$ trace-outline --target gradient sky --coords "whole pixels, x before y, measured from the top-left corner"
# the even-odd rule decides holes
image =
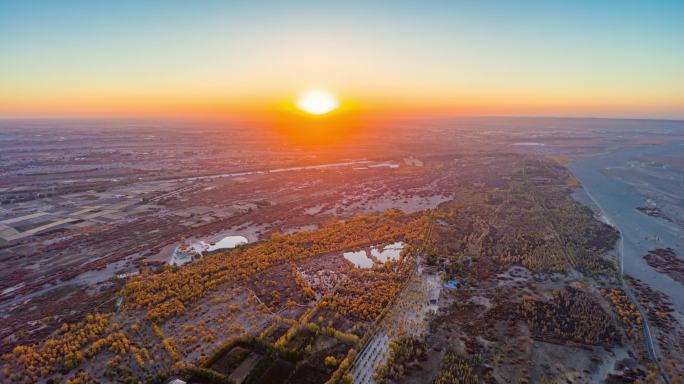
[[[229,115],[267,110],[309,88],[326,88],[362,110],[388,112],[442,113],[460,115],[532,115],[684,118],[684,1],[460,1],[438,2],[416,1],[232,1],[0,1],[0,116],[126,116]]]

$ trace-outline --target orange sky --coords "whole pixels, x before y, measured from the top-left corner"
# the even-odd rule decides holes
[[[200,5],[173,2],[160,14],[158,7],[125,1],[109,4],[69,1],[61,5],[12,3],[0,3],[0,117],[147,117],[200,116],[246,118],[280,118],[283,105],[294,102],[297,95],[310,88],[325,88],[339,96],[347,112],[366,114],[534,115],[571,116],[684,118],[684,6],[645,3],[636,5],[622,2],[555,4],[470,4],[397,2],[391,7],[374,1],[316,4],[294,1],[254,4],[207,3]]]

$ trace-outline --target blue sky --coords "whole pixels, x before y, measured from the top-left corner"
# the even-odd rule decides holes
[[[202,109],[203,105],[219,106],[227,111],[282,98],[308,87],[324,86],[371,107],[409,107],[452,109],[458,113],[606,115],[684,117],[684,2],[669,1],[462,1],[436,2],[414,1],[273,1],[202,1],[0,1],[0,115],[125,113],[127,100],[135,101],[134,115],[143,103],[152,112],[162,114],[166,108]],[[116,106],[109,113],[103,105]]]

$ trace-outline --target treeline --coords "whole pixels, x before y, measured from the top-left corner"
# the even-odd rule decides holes
[[[436,265],[440,256],[449,275],[456,275],[461,268],[453,264],[468,258],[484,260],[489,263],[494,262],[498,270],[504,270],[513,265],[521,265],[533,271],[543,273],[566,272],[573,268],[589,275],[616,275],[616,262],[605,257],[606,252],[613,248],[618,238],[618,233],[610,226],[596,219],[592,211],[575,201],[563,181],[564,172],[551,172],[537,164],[535,170],[549,179],[543,184],[535,183],[520,176],[510,179],[504,188],[487,190],[483,193],[470,190],[460,190],[453,201],[444,204],[433,214],[440,224],[439,232],[441,240],[434,245],[435,249],[427,255],[427,264]],[[528,174],[532,172],[528,166]]]
[[[147,347],[140,345],[129,338],[129,334],[137,334],[141,331],[139,325],[135,323],[126,331],[115,322],[111,321],[111,314],[96,313],[87,315],[85,321],[73,323],[64,323],[61,328],[42,343],[37,345],[18,345],[10,352],[1,357],[5,364],[3,368],[3,381],[15,383],[33,383],[46,376],[68,374],[82,363],[102,355],[106,361],[105,376],[112,376],[124,366],[130,368],[136,367],[145,372],[155,372],[158,362],[164,360],[157,351],[149,351]],[[82,370],[71,377],[72,382],[88,382]]]
[[[406,260],[399,262],[389,260],[381,266],[370,269],[360,269],[356,268],[350,271],[347,278],[338,284],[335,291],[324,295],[320,303],[321,307],[328,308],[352,319],[370,321],[375,320],[401,289],[402,284],[407,277],[410,270],[414,264]]]
[[[641,329],[643,319],[636,305],[621,288],[611,288],[613,289],[600,288],[599,290],[606,300],[613,306],[614,310],[618,315],[620,320],[624,325],[628,339],[633,340],[641,340],[643,336]]]
[[[25,382],[35,382],[40,378],[56,372],[69,371],[74,368],[86,358],[91,356],[98,350],[107,346],[118,352],[122,348],[126,348],[125,344],[120,346],[118,341],[113,345],[113,335],[119,331],[118,325],[109,323],[109,315],[97,313],[87,316],[85,321],[70,324],[64,323],[59,331],[40,345],[18,345],[9,353],[3,356],[3,361],[12,363],[12,367],[8,366],[6,371],[9,381],[18,383]],[[89,348],[84,350],[87,344],[91,344]]]
[[[605,312],[591,294],[572,287],[567,287],[561,290],[555,291],[551,300],[543,301],[527,296],[523,297],[520,306],[521,315],[526,320],[531,331],[535,337],[545,339],[567,340],[590,345],[603,345],[610,346],[621,343],[621,336],[614,324],[609,314]]]
[[[406,374],[412,369],[418,369],[419,362],[427,359],[427,347],[423,342],[414,336],[404,336],[396,340],[391,342],[389,346],[390,350],[387,363],[377,368],[374,378],[378,383],[383,384],[388,380],[393,381],[397,380]]]
[[[424,216],[410,216],[394,210],[390,210],[381,215],[356,217],[343,222],[333,222],[319,229],[291,234],[274,234],[271,239],[251,246],[242,247],[208,256],[195,263],[179,268],[171,268],[160,273],[140,275],[132,278],[122,290],[121,294],[125,299],[123,307],[127,309],[147,308],[147,319],[157,322],[182,314],[185,310],[184,306],[202,297],[208,292],[224,282],[246,280],[255,274],[280,263],[310,257],[315,255],[359,247],[374,243],[421,235],[427,221]]]
[[[479,361],[475,358],[466,358],[458,355],[454,352],[449,351],[442,360],[441,369],[432,384],[477,384],[482,381],[476,369]]]

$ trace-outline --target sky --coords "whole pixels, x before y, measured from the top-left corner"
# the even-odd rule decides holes
[[[107,116],[233,116],[265,113],[291,102],[306,89],[325,89],[336,94],[351,111],[386,114],[515,115],[663,118],[684,119],[684,1],[338,1],[62,1],[0,0],[0,117]]]

